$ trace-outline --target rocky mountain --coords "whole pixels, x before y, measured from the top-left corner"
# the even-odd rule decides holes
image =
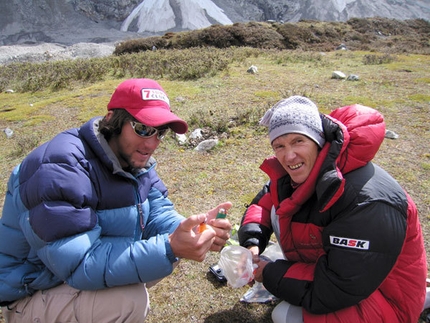
[[[418,18],[430,20],[430,0],[425,0],[0,0],[0,45],[29,44],[48,42],[69,45],[81,42],[102,43],[116,42],[121,40],[163,34],[167,32],[205,28],[213,24],[231,24],[237,22],[273,20],[283,22],[295,22],[300,20],[345,21],[354,17],[383,17],[403,20]]]

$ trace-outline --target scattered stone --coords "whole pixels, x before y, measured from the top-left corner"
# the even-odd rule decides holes
[[[252,65],[248,68],[247,72],[253,74],[259,73],[258,72],[258,68],[256,66]]]
[[[339,71],[334,71],[332,74],[332,79],[345,79],[346,77],[346,76],[343,72]]]
[[[181,145],[185,145],[186,141],[187,143],[187,138],[185,134],[176,134],[176,138],[179,144]]]
[[[359,81],[359,76],[354,74],[352,74],[348,76],[347,79],[349,81]]]
[[[218,139],[207,139],[209,140],[205,140],[199,143],[195,149],[194,147],[194,150],[201,151],[206,151],[210,150],[215,147],[218,143]]]
[[[6,136],[8,139],[12,137],[13,135],[13,130],[9,128],[7,128],[3,130],[5,132]]]
[[[203,138],[202,129],[198,128],[199,129],[195,129],[190,135],[190,139],[199,139]]]
[[[385,138],[392,139],[396,139],[400,136],[393,131],[387,129],[385,133]]]
[[[347,50],[347,49],[346,45],[342,43],[343,44],[340,44],[337,48],[336,46],[336,50]]]

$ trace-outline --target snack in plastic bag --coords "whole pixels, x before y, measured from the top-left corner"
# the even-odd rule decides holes
[[[255,282],[253,286],[243,295],[240,301],[248,303],[265,303],[278,300],[278,298],[273,295],[268,291],[266,289],[262,283]],[[278,243],[269,242],[269,246],[266,249],[259,257],[268,260],[275,261],[278,259],[284,259],[284,256],[280,247]]]
[[[256,282],[255,282],[253,286],[242,296],[240,300],[241,302],[252,303],[265,303],[278,300],[278,298],[273,295],[268,291],[266,289],[262,283]]]
[[[244,286],[254,279],[254,274],[253,276],[254,267],[252,261],[252,255],[251,251],[243,247],[239,246],[232,245],[223,248],[220,254],[220,258],[218,264],[227,280],[229,285],[234,288],[239,288]]]

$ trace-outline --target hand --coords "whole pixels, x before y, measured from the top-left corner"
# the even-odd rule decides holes
[[[258,262],[260,260],[259,255],[259,247],[257,246],[252,246],[247,248],[249,249],[247,250],[250,250],[253,256],[253,262]]]
[[[212,227],[216,234],[214,241],[210,249],[212,251],[220,251],[225,245],[227,241],[230,237],[230,233],[232,228],[232,226],[228,218],[220,219],[215,219],[219,209],[224,208],[226,211],[231,208],[232,204],[231,202],[226,202],[219,205],[207,213],[207,224]]]
[[[250,250],[252,254],[252,259],[254,265],[260,261],[259,251],[259,247],[257,246],[252,246],[247,249]],[[255,281],[255,279],[252,279],[248,284],[251,288],[254,285]],[[254,276],[255,274],[255,269],[254,271]]]
[[[201,214],[199,215],[194,215],[184,219],[173,233],[169,235],[169,241],[173,252],[176,257],[189,259],[201,262],[205,259],[206,254],[210,249],[214,242],[216,235],[216,231],[211,226],[207,226],[207,229],[200,233],[196,229],[200,224],[206,221],[206,214]]]
[[[257,268],[254,269],[254,280],[261,283],[262,281],[263,283],[263,271],[265,267],[270,261],[263,260],[260,258],[259,257],[257,262],[255,262],[253,258],[253,263],[257,265]]]

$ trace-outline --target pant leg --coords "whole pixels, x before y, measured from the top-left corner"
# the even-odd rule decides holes
[[[125,286],[122,286],[95,291],[82,291],[80,296],[75,305],[75,312],[79,323],[95,322],[112,323],[139,323],[144,322],[149,310],[149,295],[144,283]]]
[[[36,292],[33,296],[24,298],[15,302],[3,310],[3,314],[7,323],[50,322],[61,322],[73,323],[77,322],[73,309],[75,300],[79,295],[79,291],[71,288],[67,284],[63,284],[48,290],[40,291]]]
[[[274,323],[303,323],[303,320],[302,307],[292,305],[285,301],[282,301],[282,302],[278,304],[272,312],[272,319]]]
[[[95,291],[80,291],[64,284],[48,290],[36,292],[33,296],[22,299],[12,304],[7,308],[2,308],[4,317],[7,323],[27,323],[31,322],[38,323],[48,323],[52,322],[59,323],[87,323],[92,322],[115,323],[137,323],[144,322],[149,310],[149,299],[147,290],[145,284],[138,284],[122,286]]]

